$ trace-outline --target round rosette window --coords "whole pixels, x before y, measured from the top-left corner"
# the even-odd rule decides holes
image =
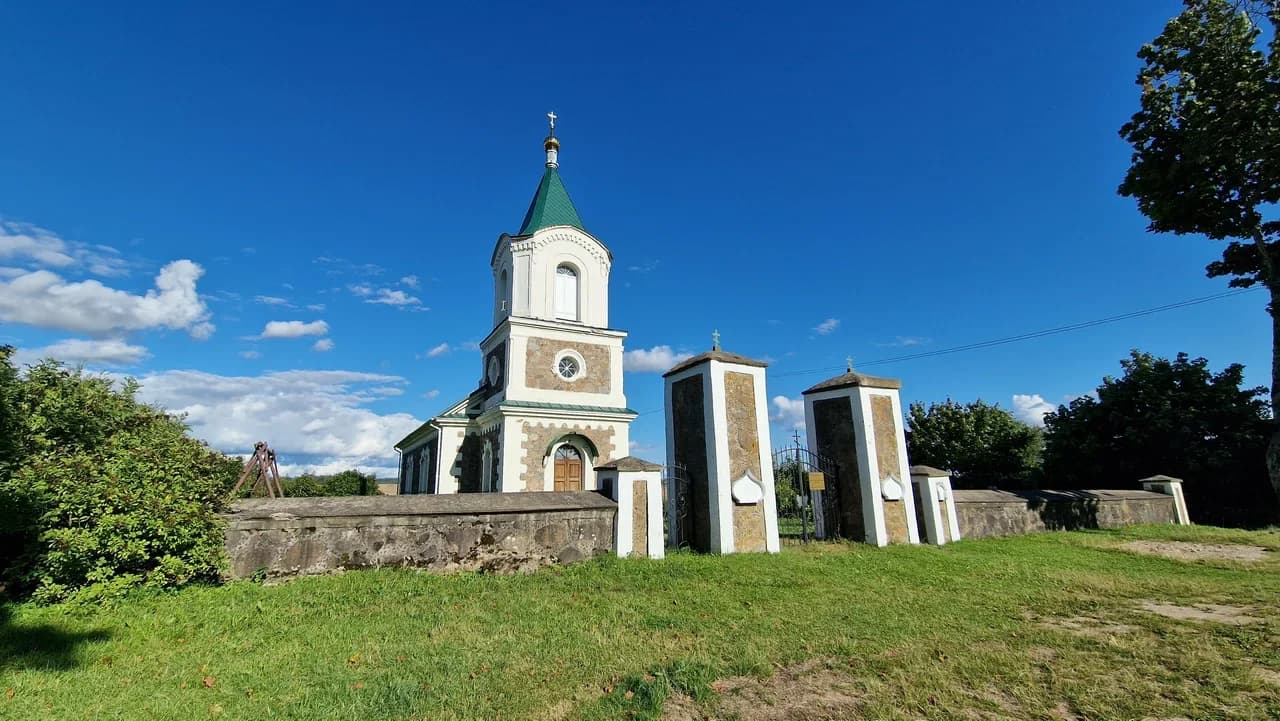
[[[561,379],[568,381],[574,381],[582,377],[585,370],[585,365],[584,360],[581,355],[574,351],[570,350],[565,350],[556,355],[554,371]]]

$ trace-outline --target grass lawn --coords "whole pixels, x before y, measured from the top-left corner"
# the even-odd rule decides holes
[[[1280,533],[1147,526],[1116,532],[1056,533],[965,542],[942,548],[821,544],[787,547],[782,554],[705,557],[680,554],[662,561],[601,560],[524,576],[436,575],[399,570],[365,571],[266,586],[245,582],[168,594],[138,594],[107,608],[7,606],[0,615],[0,719],[544,719],[693,718],[1042,719],[1277,719],[1280,710]],[[1249,543],[1273,549],[1261,562],[1180,561],[1125,552],[1116,546],[1132,539]],[[1141,603],[1240,605],[1256,621],[1240,624],[1177,620],[1140,610]]]

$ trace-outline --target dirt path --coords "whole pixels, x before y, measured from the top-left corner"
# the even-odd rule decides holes
[[[1155,555],[1184,561],[1205,560],[1223,560],[1247,562],[1259,562],[1265,560],[1271,552],[1262,546],[1239,544],[1213,544],[1175,541],[1151,541],[1141,540],[1124,543],[1118,547],[1124,550],[1145,555]]]

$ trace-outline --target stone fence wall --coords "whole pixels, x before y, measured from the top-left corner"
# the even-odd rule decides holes
[[[1030,533],[1035,531],[1110,528],[1139,524],[1178,523],[1178,515],[1174,496],[1139,490],[1018,491],[973,490],[953,490],[952,494],[955,502],[961,537],[965,539]]]
[[[341,569],[393,565],[422,567],[434,570],[522,571],[553,563],[566,563],[613,552],[617,504],[596,492],[570,492],[253,499],[238,501],[227,515],[226,544],[233,578],[316,574]]]

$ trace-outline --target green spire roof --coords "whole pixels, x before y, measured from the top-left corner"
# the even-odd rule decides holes
[[[560,225],[566,225],[585,230],[579,215],[555,167],[549,165],[546,169],[517,235],[528,235],[544,228]]]

